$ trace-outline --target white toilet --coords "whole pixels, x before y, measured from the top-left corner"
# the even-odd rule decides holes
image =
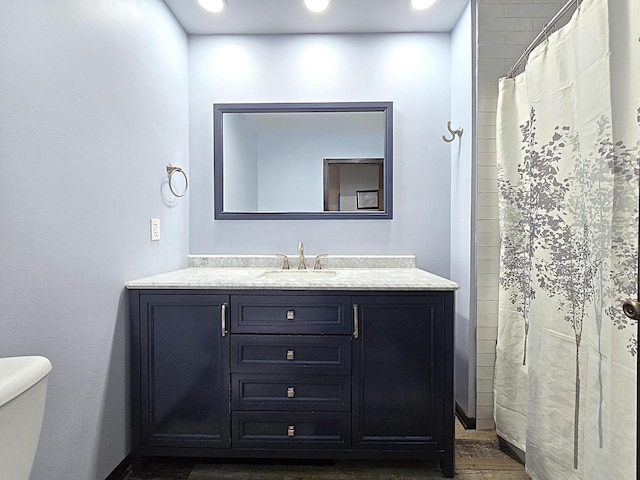
[[[4,479],[19,480],[28,480],[30,475],[38,443],[44,412],[47,387],[47,376],[52,368],[50,361],[46,357],[36,356],[0,358],[0,477]]]

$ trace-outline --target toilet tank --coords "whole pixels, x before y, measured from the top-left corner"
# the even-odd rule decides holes
[[[50,361],[46,357],[36,356],[0,358],[0,477],[14,480],[28,480],[37,448],[44,412],[47,387],[47,376],[52,368]]]

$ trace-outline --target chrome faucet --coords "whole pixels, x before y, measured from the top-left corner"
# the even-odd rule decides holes
[[[298,248],[299,260],[298,270],[306,269],[304,254],[304,247],[303,242],[299,242]]]

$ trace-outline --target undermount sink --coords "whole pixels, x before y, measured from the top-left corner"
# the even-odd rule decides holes
[[[283,280],[306,279],[329,279],[337,275],[337,271],[327,270],[276,270],[264,272],[259,276],[262,278]]]

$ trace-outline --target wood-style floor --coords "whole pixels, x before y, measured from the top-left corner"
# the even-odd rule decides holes
[[[511,479],[516,480],[530,480],[529,476],[525,471],[524,467],[516,458],[515,454],[499,447],[497,436],[494,430],[487,431],[465,430],[460,423],[456,420],[456,479],[465,480]]]
[[[227,463],[220,461],[198,463],[174,460],[151,462],[143,472],[126,474],[125,480],[428,480],[444,478],[437,467],[423,462],[355,461],[345,461],[302,463],[298,462],[276,463],[237,462]],[[456,421],[456,479],[463,480],[530,480],[524,468],[510,453],[501,449],[494,431],[466,430]]]

